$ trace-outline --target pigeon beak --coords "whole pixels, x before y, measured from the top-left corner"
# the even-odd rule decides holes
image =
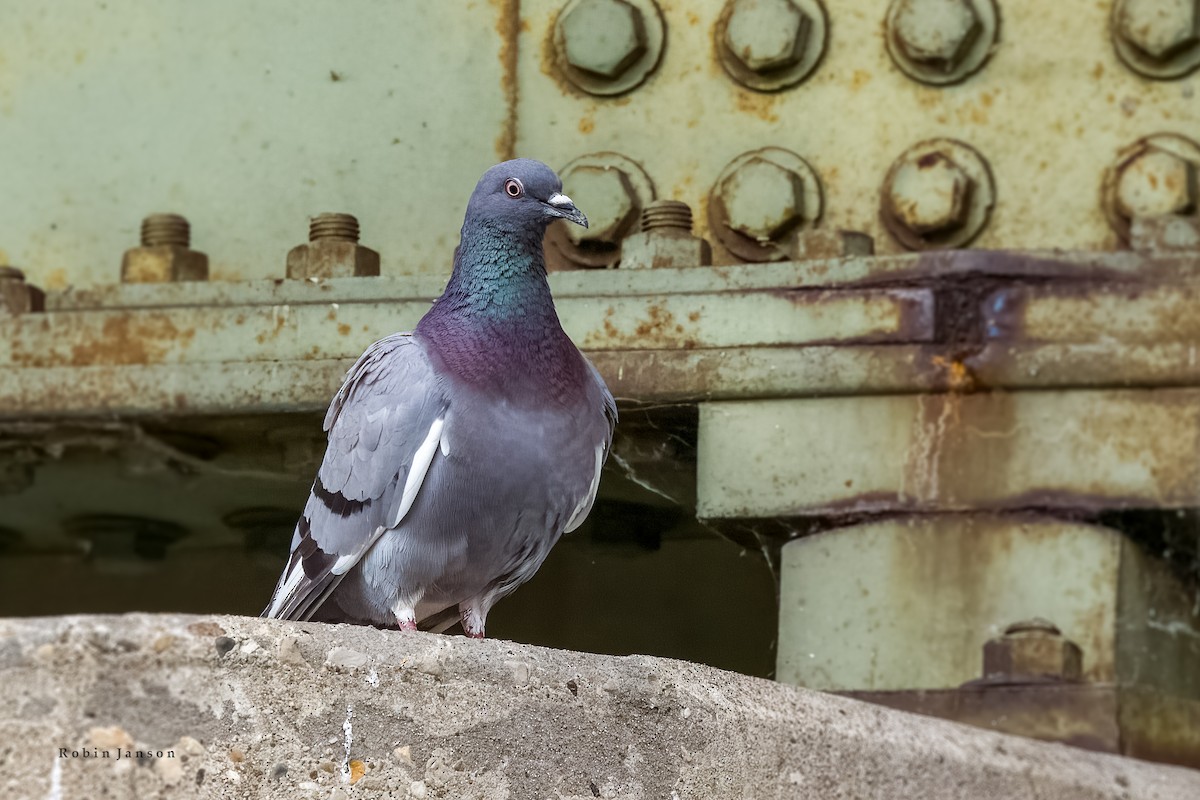
[[[545,203],[547,215],[565,219],[587,228],[588,224],[586,216],[578,210],[571,199],[566,195],[559,193],[553,193]]]

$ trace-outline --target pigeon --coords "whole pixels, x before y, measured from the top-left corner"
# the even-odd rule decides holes
[[[469,200],[448,286],[411,333],[395,333],[372,344],[348,372],[324,419],[329,444],[292,539],[289,559],[263,617],[355,623],[408,630],[444,630],[460,620],[466,635],[482,639],[492,605],[532,577],[563,533],[577,529],[592,508],[617,419],[616,403],[600,375],[562,330],[548,285],[542,242],[548,224],[559,218],[587,227],[587,219],[564,193],[558,175],[539,161],[519,158],[496,165],[484,174]]]

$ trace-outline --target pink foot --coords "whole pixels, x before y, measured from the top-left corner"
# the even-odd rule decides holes
[[[416,622],[410,619],[402,619],[398,621],[398,626],[401,631],[417,631],[418,629]]]
[[[460,604],[460,616],[464,632],[467,637],[475,639],[485,639],[485,629],[483,616],[478,609],[468,604]]]

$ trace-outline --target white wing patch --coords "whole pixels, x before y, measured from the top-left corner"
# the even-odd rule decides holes
[[[439,417],[433,423],[428,434],[415,453],[411,467],[404,486],[401,501],[395,516],[390,525],[391,529],[397,527],[409,511],[426,476],[427,472],[438,449],[442,430],[444,423],[444,417]]]
[[[581,525],[590,510],[597,492],[604,460],[605,443],[601,442],[596,448],[594,473],[588,493],[584,496],[574,510],[571,517],[566,526],[565,532],[571,532]]]
[[[279,587],[274,597],[270,608],[267,615],[273,617],[281,612],[285,603],[291,596],[305,576],[303,565],[298,561],[293,565],[291,573],[287,577],[286,582]]]

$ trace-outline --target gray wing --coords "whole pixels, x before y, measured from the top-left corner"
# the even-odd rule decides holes
[[[397,526],[411,508],[439,445],[448,402],[422,348],[407,334],[394,334],[375,343],[357,360],[331,404],[323,425],[328,434],[328,446],[306,505],[293,535],[290,558],[263,616],[287,619],[308,619],[384,531]]]
[[[603,406],[604,416],[604,427],[599,431],[595,454],[594,472],[588,491],[579,501],[565,527],[564,532],[571,532],[580,526],[586,518],[594,502],[598,490],[602,469],[610,450],[614,428],[618,418],[618,414],[615,401],[598,371],[590,361],[584,357],[584,361],[594,382],[594,388],[598,389],[599,401]]]

